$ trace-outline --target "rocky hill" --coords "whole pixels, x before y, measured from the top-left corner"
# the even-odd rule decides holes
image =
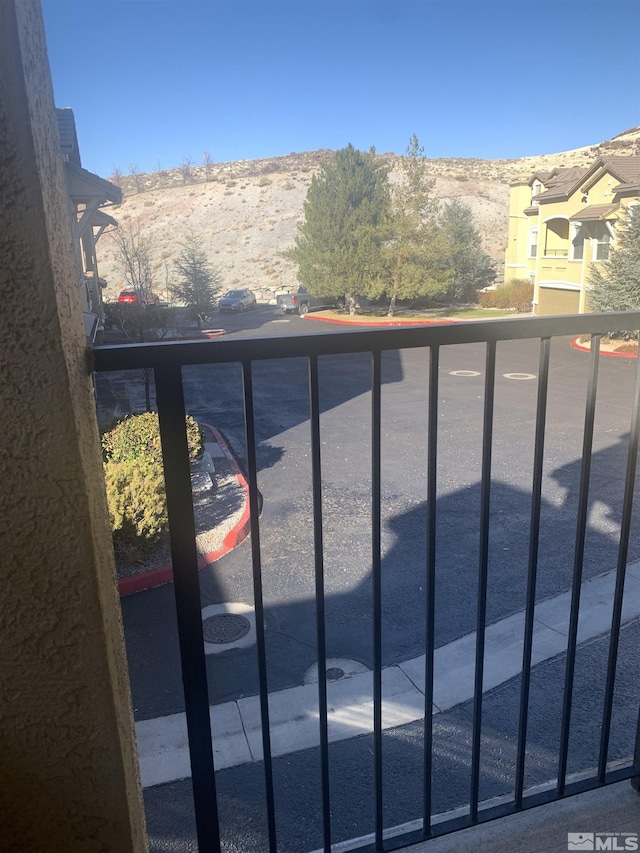
[[[319,150],[266,159],[195,166],[186,161],[179,169],[112,177],[124,190],[123,204],[109,211],[121,224],[132,220],[151,238],[154,248],[156,289],[163,296],[172,277],[172,262],[182,236],[189,228],[201,237],[213,267],[219,273],[221,288],[250,287],[262,302],[273,301],[276,293],[296,287],[296,266],[278,254],[293,244],[311,178],[334,152]],[[606,142],[561,153],[509,160],[442,158],[428,160],[429,171],[435,179],[435,194],[444,201],[457,197],[471,208],[483,238],[484,247],[501,270],[507,233],[509,182],[552,167],[587,166],[600,156],[636,154],[640,143],[640,127],[633,128]],[[124,285],[115,265],[115,251],[109,233],[104,234],[98,245],[100,275],[108,281],[104,299],[114,300]],[[398,157],[394,153],[380,154],[392,168]]]

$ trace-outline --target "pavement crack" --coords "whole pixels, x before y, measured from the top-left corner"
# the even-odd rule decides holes
[[[248,750],[252,761],[257,761],[258,759],[254,754],[251,748],[251,743],[246,730],[245,723],[241,710],[237,701],[234,702],[234,703],[238,711],[239,716],[242,728],[242,731],[246,741]]]

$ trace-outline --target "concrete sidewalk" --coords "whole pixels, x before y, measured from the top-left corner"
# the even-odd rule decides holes
[[[136,723],[136,728],[143,788],[189,777],[190,773],[185,714],[176,714]],[[210,707],[216,770],[258,761],[262,758],[261,721],[258,695]],[[269,694],[271,744],[273,755],[278,756],[316,746],[319,741],[317,684],[307,684]],[[328,683],[329,723],[329,741],[336,742],[371,732],[373,728],[372,672],[365,672]],[[435,651],[434,714],[441,713],[473,698],[476,635],[474,631]],[[423,718],[425,655],[383,669],[383,729],[391,729]],[[524,612],[519,612],[487,627],[483,692],[488,691],[519,675],[522,663]],[[571,593],[567,592],[537,604],[535,613],[532,665],[537,664],[566,652]],[[609,571],[582,586],[578,641],[582,643],[610,632],[615,572]],[[627,567],[622,623],[640,617],[640,562]]]
[[[414,853],[459,853],[462,849],[466,853],[565,853],[569,850],[636,850],[640,828],[640,798],[627,780],[528,810],[414,845],[407,849]],[[372,835],[332,845],[333,853],[346,853],[374,840]],[[385,839],[421,828],[419,822],[409,825],[400,826],[385,832]],[[433,817],[434,825],[467,814],[468,810],[461,809]],[[490,801],[482,806],[498,805]]]

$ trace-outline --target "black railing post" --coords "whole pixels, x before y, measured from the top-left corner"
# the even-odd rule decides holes
[[[636,728],[636,733],[632,769],[633,775],[630,780],[631,786],[636,792],[640,793],[640,707],[639,705],[638,714],[638,718]]]
[[[423,830],[425,837],[431,835],[432,791],[433,753],[433,717],[435,618],[436,523],[437,491],[437,445],[438,433],[439,347],[432,347],[430,351],[429,379],[427,499],[427,541],[425,614],[426,626],[425,651],[425,701],[423,777]]]
[[[252,367],[252,362],[245,359],[242,363],[243,377],[245,431],[248,477],[251,541],[254,596],[260,699],[261,723],[269,847],[270,853],[276,853],[277,849],[274,790],[270,732],[265,629],[259,519],[259,495],[257,481],[257,459]]]
[[[601,784],[605,783],[606,777],[611,721],[618,654],[618,650],[627,562],[637,464],[640,421],[640,366],[637,362],[635,390],[630,429],[621,526],[613,607],[603,714],[598,769],[598,778]]]
[[[581,472],[577,517],[573,575],[568,637],[566,666],[558,767],[557,792],[561,798],[565,792],[572,704],[582,578],[588,507],[593,438],[596,405],[600,335],[593,335],[591,342],[591,352],[584,427]]]
[[[375,834],[376,853],[383,850],[383,806],[382,783],[382,595],[381,568],[381,351],[377,350],[372,353],[372,383],[371,404],[372,444],[372,575],[373,597],[373,717],[374,746]]]
[[[541,340],[536,416],[536,427],[534,443],[534,454],[527,585],[525,616],[518,741],[516,767],[515,796],[514,801],[517,809],[522,808],[524,784],[531,668],[539,544],[542,482],[550,352],[550,338]]]
[[[472,738],[470,813],[472,822],[477,822],[478,815],[482,712],[485,635],[486,629],[487,585],[488,571],[492,453],[496,352],[496,342],[488,342],[486,354],[485,394],[484,404],[481,489],[479,563],[478,580],[476,644]]]
[[[164,469],[178,630],[180,649],[197,834],[200,853],[220,853],[220,844],[206,666],[205,657],[190,468],[186,433],[184,396],[180,363],[155,369],[155,380]]]
[[[331,828],[330,805],[327,694],[325,604],[324,577],[323,531],[320,436],[320,417],[318,359],[316,355],[309,358],[310,417],[312,468],[314,550],[316,609],[316,627],[318,666],[319,722],[321,762],[323,849],[326,853],[331,851]]]

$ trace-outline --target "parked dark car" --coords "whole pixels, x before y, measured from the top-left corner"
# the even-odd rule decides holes
[[[306,314],[309,310],[319,308],[333,308],[340,307],[340,302],[336,297],[330,296],[311,296],[304,287],[299,287],[297,292],[293,294],[282,294],[278,295],[276,301],[277,307],[285,313],[296,312],[301,315]]]
[[[251,309],[255,307],[257,302],[256,298],[252,291],[245,289],[235,289],[227,292],[218,302],[218,307],[221,312],[231,311],[232,312],[241,312],[247,309]]]

